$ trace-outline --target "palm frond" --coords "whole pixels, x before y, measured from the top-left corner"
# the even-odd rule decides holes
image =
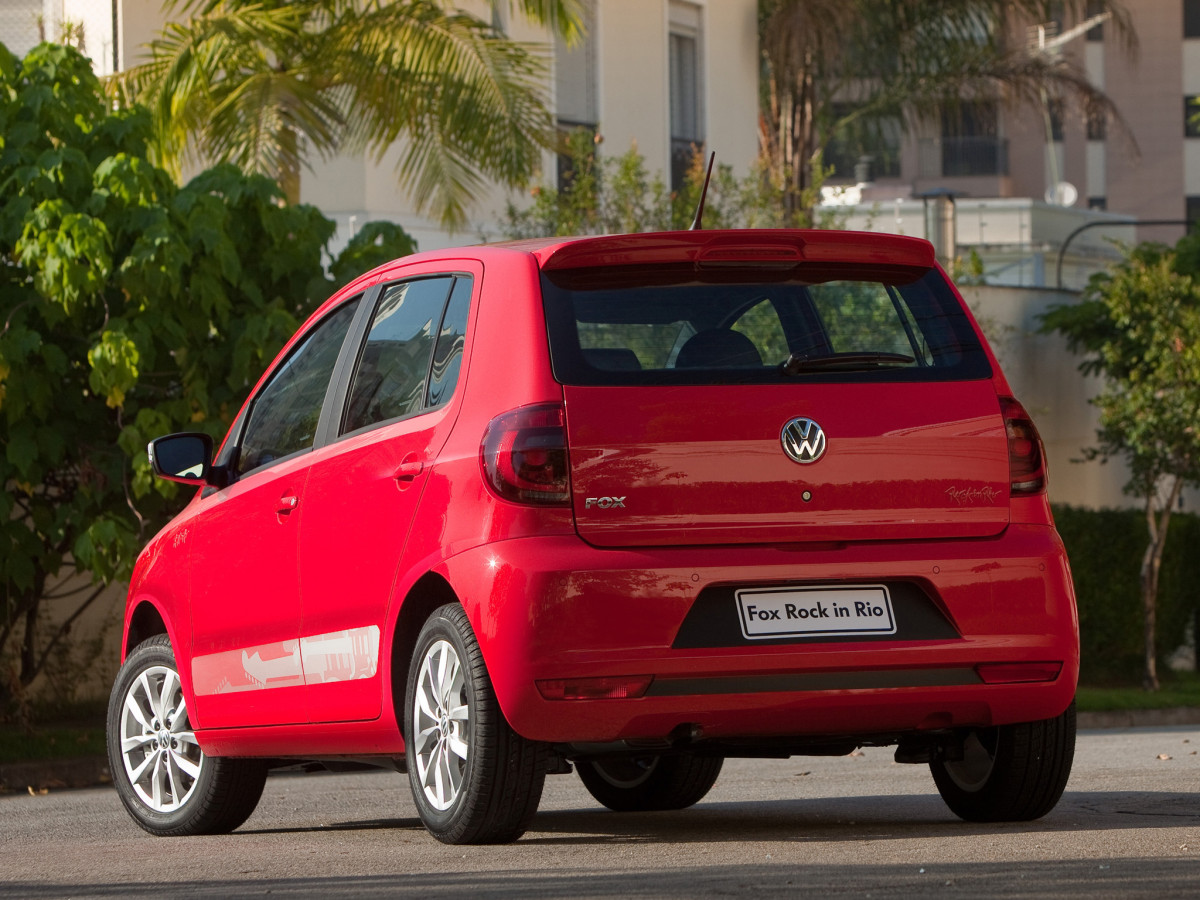
[[[517,43],[495,36],[486,24],[470,16],[444,13],[437,4],[416,1],[384,5],[358,20],[355,28],[343,34],[342,86],[348,118],[347,148],[365,150],[380,158],[402,134],[411,142],[399,165],[399,177],[420,209],[437,208],[444,223],[455,228],[465,223],[462,211],[482,185],[481,174],[510,185],[522,185],[539,167],[542,150],[554,139],[546,100],[546,48]]]

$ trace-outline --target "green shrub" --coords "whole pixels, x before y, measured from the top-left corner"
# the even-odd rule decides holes
[[[1143,650],[1143,618],[1139,580],[1141,561],[1150,537],[1142,510],[1092,510],[1055,505],[1055,520],[1070,558],[1079,609],[1082,650],[1081,680],[1093,684],[1140,682]],[[1160,578],[1156,648],[1161,663],[1185,641],[1187,626],[1200,603],[1200,552],[1200,516],[1181,512],[1171,518]]]

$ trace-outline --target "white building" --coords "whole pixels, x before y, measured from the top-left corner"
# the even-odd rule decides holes
[[[0,0],[0,40],[12,52],[20,58],[41,40],[64,41],[81,47],[92,60],[96,74],[106,75],[116,71],[122,58],[118,22],[120,6],[116,0]]]
[[[757,156],[758,67],[755,0],[587,0],[588,32],[582,43],[570,49],[560,40],[554,42],[552,104],[560,126],[595,128],[603,138],[603,148],[618,156],[636,144],[650,171],[671,180],[673,153],[689,155],[692,143],[704,146],[741,175],[748,171]],[[348,238],[353,226],[374,218],[397,221],[416,238],[424,250],[497,235],[495,226],[512,194],[498,187],[479,199],[471,215],[471,233],[448,236],[431,218],[417,216],[396,182],[394,167],[399,154],[395,149],[377,166],[370,159],[343,157],[317,165],[302,177],[301,197],[338,221],[340,237]],[[514,15],[502,24],[513,39],[547,42],[547,33]],[[552,155],[546,155],[544,182],[554,184],[558,166]],[[482,14],[483,4],[475,1],[470,6]]]

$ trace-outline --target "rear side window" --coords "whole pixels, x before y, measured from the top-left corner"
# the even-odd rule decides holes
[[[410,416],[446,402],[453,395],[461,362],[472,283],[469,277],[447,275],[398,283],[386,288],[376,307],[353,378],[342,432],[346,433]]]
[[[695,271],[691,266],[554,271],[543,274],[542,284],[555,377],[565,384],[682,384],[771,383],[799,380],[823,382],[961,380],[991,377],[990,363],[956,295],[937,270],[901,267],[801,265],[782,275],[769,269]]]
[[[453,394],[458,380],[464,349],[472,286],[472,279],[465,277],[457,277],[443,318],[436,342],[428,389],[428,406],[435,407],[447,402]]]

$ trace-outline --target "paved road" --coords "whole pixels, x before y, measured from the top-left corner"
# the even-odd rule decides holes
[[[1200,727],[1081,732],[1072,780],[1059,807],[1039,823],[995,826],[969,825],[954,819],[940,802],[925,766],[896,766],[887,749],[868,749],[853,757],[730,762],[706,802],[682,813],[616,814],[597,807],[574,776],[552,777],[531,831],[515,846],[458,848],[439,844],[420,829],[403,776],[384,773],[272,777],[260,808],[238,833],[214,838],[153,839],[131,824],[110,788],[0,797],[0,898],[199,896],[498,898],[614,898],[783,896],[932,897],[986,896],[1199,897],[1200,883]]]

